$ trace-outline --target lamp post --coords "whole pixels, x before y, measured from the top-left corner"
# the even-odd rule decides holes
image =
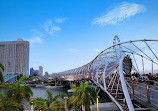
[[[97,111],[99,111],[99,109],[98,100],[99,96],[97,96]]]
[[[65,111],[67,111],[67,101],[68,97],[64,97],[65,101]]]

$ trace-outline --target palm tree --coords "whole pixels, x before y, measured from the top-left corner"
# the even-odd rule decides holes
[[[4,73],[4,67],[2,63],[0,61],[0,82],[3,83],[4,83],[3,75],[2,70]]]
[[[63,98],[67,95],[63,93],[57,95],[53,97],[53,94],[51,90],[49,89],[47,89],[45,94],[46,94],[47,97],[46,102],[46,103],[49,108],[50,109],[55,110],[59,110],[64,111],[64,106],[63,102],[62,102],[57,99],[65,99]]]
[[[35,109],[35,110],[39,110],[46,111],[48,110],[48,108],[46,104],[45,99],[44,99],[40,97],[36,97],[38,98],[34,98],[30,101],[30,105],[34,105]]]
[[[8,89],[7,93],[6,93],[9,98],[13,100],[17,103],[19,104],[24,100],[29,101],[31,96],[33,96],[33,93],[30,87],[26,85],[22,85],[21,83],[28,78],[26,77],[28,76],[22,76],[16,84],[12,83],[8,84],[4,84],[3,87],[4,89]]]
[[[90,108],[90,103],[94,104],[96,102],[97,94],[94,88],[90,85],[88,85],[88,82],[83,83],[82,81],[79,87],[76,87],[76,85],[72,85],[71,88],[73,91],[74,89],[73,95],[69,98],[68,103],[68,108],[71,109],[74,105],[75,109],[77,109],[81,108],[82,104],[84,106],[86,111],[88,111]]]
[[[1,92],[0,94],[0,109],[3,111],[18,111],[23,110],[22,106],[21,106],[7,96],[4,96]]]
[[[63,93],[57,95],[53,97],[53,94],[51,90],[49,89],[47,89],[45,94],[46,94],[47,99],[46,97],[46,99],[40,98],[35,98],[30,101],[30,104],[35,106],[35,110],[41,110],[46,111],[44,110],[51,111],[65,111],[64,105],[63,102],[62,102],[57,99],[65,99],[63,98],[67,95]]]
[[[64,105],[61,101],[55,100],[57,101],[52,102],[49,107],[49,110],[52,111],[65,111]]]

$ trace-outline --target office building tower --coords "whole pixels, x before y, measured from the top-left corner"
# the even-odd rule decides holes
[[[42,76],[43,74],[43,67],[41,66],[39,66],[38,75]]]
[[[0,61],[4,66],[5,68],[4,75],[9,74],[17,74],[28,75],[29,73],[29,43],[28,41],[24,41],[21,39],[19,39],[16,41],[0,42]]]

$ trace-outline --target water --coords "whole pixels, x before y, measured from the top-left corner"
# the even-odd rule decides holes
[[[37,97],[41,97],[45,99],[46,99],[46,97],[45,93],[47,88],[51,90],[53,92],[53,96],[57,95],[61,93],[64,93],[69,97],[73,94],[71,93],[66,92],[69,90],[67,88],[61,87],[46,86],[41,86],[43,87],[31,87],[31,88],[33,92],[33,98]],[[105,92],[101,91],[99,93],[100,99],[99,97],[99,102],[103,103],[104,102],[111,102],[111,101]],[[0,88],[0,93],[4,93],[7,91],[5,91]]]
[[[60,93],[64,93],[68,95],[67,90],[67,89],[60,87],[44,86],[42,87],[31,87],[32,90],[34,95],[32,96],[35,97],[41,97],[46,99],[46,97],[45,93],[47,88],[49,89],[53,92],[53,96],[60,94]]]
[[[72,93],[68,93],[67,90],[69,89],[61,87],[46,86],[42,86],[40,87],[31,87],[31,88],[33,92],[33,97],[41,97],[45,99],[46,99],[46,97],[45,93],[47,88],[51,90],[53,93],[53,98],[56,94],[57,95],[61,93],[63,93],[67,94],[68,98],[69,97],[73,94]],[[102,91],[100,91],[99,94],[100,97],[99,100],[100,103],[108,102],[112,102],[111,101],[107,95],[107,94]],[[30,105],[27,103],[25,104],[28,110],[30,110]],[[0,92],[4,92],[1,88],[0,91]],[[63,101],[64,103],[64,100]]]
[[[65,93],[68,97],[72,97],[70,96],[74,93],[68,93],[67,91],[68,89],[61,87],[55,87],[55,88],[51,86],[45,86],[43,87],[38,87],[40,88],[34,87],[32,87],[32,90],[34,94],[33,97],[39,97],[46,98],[45,93],[46,89],[48,88],[53,92],[53,96],[58,95],[56,94]],[[102,91],[100,91],[99,94],[100,97],[99,100],[100,103],[111,102],[111,101],[106,93]]]
[[[72,93],[68,93],[67,91],[68,89],[61,87],[46,86],[42,86],[44,87],[33,87],[31,88],[33,92],[34,96],[33,94],[33,97],[39,97],[46,98],[45,92],[48,87],[53,93],[53,97],[54,96],[58,94],[63,93],[67,94],[68,98],[69,97],[73,94]],[[101,91],[100,90],[99,95],[100,96],[99,101],[101,103],[108,102],[112,102],[111,101],[105,92]]]

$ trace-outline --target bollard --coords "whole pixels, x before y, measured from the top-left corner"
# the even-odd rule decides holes
[[[31,105],[31,111],[33,111],[33,105]]]
[[[98,100],[99,96],[97,96],[97,111],[99,111],[99,109]]]
[[[33,102],[30,103],[32,103],[31,107],[31,111],[35,110],[34,109]],[[33,99],[35,98],[31,98],[31,100]]]
[[[147,82],[147,96],[149,104],[150,102],[150,97],[149,90],[149,86]]]

